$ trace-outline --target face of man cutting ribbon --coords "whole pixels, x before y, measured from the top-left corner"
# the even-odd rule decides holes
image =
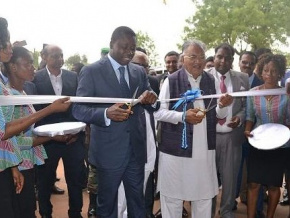
[[[112,58],[116,60],[119,64],[123,65],[127,65],[132,59],[135,53],[136,47],[136,37],[129,35],[125,35],[125,34],[120,37],[121,38],[113,39],[112,40],[110,44],[111,49],[110,54]]]
[[[205,55],[204,50],[197,45],[191,45],[183,51],[183,65],[186,70],[196,79],[202,73],[205,66]]]
[[[230,52],[230,49],[223,48],[219,48],[216,52],[214,59],[214,65],[216,69],[219,73],[223,75],[229,71],[231,69],[233,60],[233,55],[231,50]]]

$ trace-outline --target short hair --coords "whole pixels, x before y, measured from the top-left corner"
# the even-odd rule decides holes
[[[262,74],[264,66],[270,62],[273,62],[276,68],[278,69],[280,78],[281,78],[285,75],[286,67],[287,64],[285,63],[287,62],[285,56],[283,55],[275,55],[271,53],[266,53],[262,55],[261,55],[257,64],[257,73],[260,77]]]
[[[214,57],[212,56],[210,56],[206,58],[206,63],[209,62],[214,62]]]
[[[145,49],[140,47],[136,47],[136,51],[138,51],[142,52],[147,55],[147,53]]]
[[[13,54],[10,60],[8,61],[10,62],[5,63],[5,68],[8,75],[10,73],[9,64],[11,63],[15,64],[19,58],[23,58],[30,57],[31,52],[25,48],[23,47],[19,47],[17,46],[12,48],[13,52]]]
[[[16,63],[18,58],[29,57],[31,53],[29,50],[23,47],[19,47],[17,46],[12,48],[13,54],[9,62],[10,63]]]
[[[258,60],[260,57],[260,56],[266,53],[272,53],[271,49],[269,48],[259,48],[254,51],[256,52],[254,52]]]
[[[179,53],[178,53],[175,51],[171,51],[169,52],[165,55],[164,60],[165,60],[167,56],[177,56],[175,57],[179,58]]]
[[[4,49],[6,48],[8,44],[7,44],[10,40],[10,35],[8,29],[8,23],[6,19],[2,17],[0,17],[0,49]]]
[[[243,55],[249,55],[253,57],[255,61],[256,64],[257,62],[257,57],[254,52],[248,51],[244,51],[240,54],[239,59],[240,61]]]
[[[119,26],[121,27],[117,27],[113,32],[111,38],[111,42],[114,42],[119,39],[123,37],[124,36],[129,36],[136,37],[136,35],[134,31],[130,28],[126,26]]]
[[[215,55],[219,49],[224,49],[231,53],[232,58],[233,57],[235,53],[235,52],[234,48],[229,44],[227,43],[223,43],[219,45],[215,48]]]
[[[193,39],[186,41],[182,46],[182,53],[184,53],[184,52],[188,47],[192,45],[196,45],[201,48],[205,53],[206,49],[206,45],[202,42],[200,40]]]

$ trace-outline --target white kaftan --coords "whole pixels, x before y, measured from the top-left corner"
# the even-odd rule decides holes
[[[206,121],[205,117],[200,124],[194,125],[193,130],[193,135],[192,156],[191,158],[175,156],[161,152],[159,158],[158,183],[157,187],[161,194],[168,197],[190,201],[209,199],[213,198],[214,196],[218,194],[218,187],[215,157],[215,150],[208,150]],[[182,112],[172,111],[174,110],[168,110],[169,104],[167,103],[162,103],[159,110],[153,114],[157,120],[163,121],[175,124],[182,121]],[[159,99],[166,99],[170,98],[169,85],[168,79],[166,79],[162,87],[159,97]],[[199,88],[201,76],[200,76],[195,80],[188,72],[188,78],[192,88]],[[203,100],[196,100],[194,103],[194,107],[205,108]],[[180,140],[180,147],[181,145],[181,137]]]

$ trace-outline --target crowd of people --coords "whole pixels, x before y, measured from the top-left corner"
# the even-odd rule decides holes
[[[86,66],[77,62],[70,71],[63,69],[64,59],[62,49],[56,45],[45,45],[41,53],[41,66],[36,70],[33,65],[33,58],[31,52],[16,43],[12,47],[6,19],[0,17],[0,56],[1,68],[0,75],[1,95],[58,95],[59,99],[50,104],[0,106],[0,134],[0,218],[36,218],[36,203],[38,199],[39,215],[44,218],[53,218],[53,206],[50,199],[57,178],[56,170],[61,157],[64,167],[65,178],[68,189],[68,218],[82,218],[83,198],[83,187],[88,186],[89,200],[88,217],[109,218],[161,218],[189,217],[189,213],[184,208],[184,200],[191,203],[190,217],[201,218],[210,218],[218,215],[224,218],[233,218],[238,205],[238,199],[247,206],[247,217],[254,218],[273,217],[280,198],[280,188],[283,182],[284,173],[289,174],[290,164],[288,159],[290,152],[288,144],[274,150],[260,150],[254,147],[248,142],[248,138],[253,137],[252,130],[264,124],[275,123],[290,127],[290,108],[289,95],[270,95],[233,97],[231,93],[238,92],[266,90],[281,88],[280,84],[285,85],[286,60],[283,55],[273,54],[270,49],[260,49],[254,52],[246,51],[239,55],[239,71],[233,70],[235,50],[230,44],[222,43],[216,47],[214,56],[206,57],[206,47],[203,42],[195,39],[184,41],[181,52],[171,51],[166,54],[164,60],[167,72],[157,75],[152,72],[146,50],[137,46],[136,34],[131,28],[124,26],[117,27],[112,34],[109,48],[102,48],[100,60]],[[87,125],[86,131],[75,134],[59,135],[53,137],[33,135],[33,127],[49,124],[80,121]],[[69,103],[69,97],[60,97],[67,96],[138,99],[138,103]],[[220,94],[220,98],[208,98],[188,102],[175,106],[176,101],[161,101],[165,99],[176,99],[189,90],[200,91],[202,95],[211,95]],[[153,215],[154,201],[159,197],[161,208]],[[286,176],[286,190],[290,190],[290,178]],[[267,212],[264,214],[263,203],[267,197]],[[221,189],[221,200],[219,206],[216,199]]]

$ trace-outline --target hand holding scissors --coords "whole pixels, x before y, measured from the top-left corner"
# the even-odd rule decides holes
[[[106,114],[107,118],[108,118],[114,121],[123,121],[128,119],[130,114],[132,114],[132,108],[134,105],[134,101],[137,94],[138,88],[138,86],[134,93],[132,99],[130,103],[117,103],[113,105],[107,109]]]

